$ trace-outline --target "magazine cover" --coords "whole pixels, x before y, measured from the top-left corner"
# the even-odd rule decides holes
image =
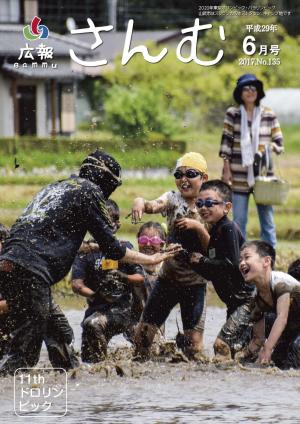
[[[298,396],[300,380],[300,172],[299,168],[300,108],[300,3],[296,1],[228,1],[84,0],[80,1],[0,0],[0,242],[0,411],[3,422],[75,423],[246,422],[298,422]]]

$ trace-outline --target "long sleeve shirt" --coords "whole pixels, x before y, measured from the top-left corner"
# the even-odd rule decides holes
[[[229,160],[232,177],[232,188],[233,192],[248,193],[252,191],[247,182],[248,168],[242,166],[241,143],[241,115],[240,108],[234,107],[230,107],[225,114],[224,124],[219,155],[221,157]],[[271,143],[275,143],[278,146],[279,150],[283,150],[283,138],[280,126],[277,118],[272,109],[266,107],[262,107],[259,135],[259,143],[258,150],[264,153]],[[267,175],[272,175],[271,160]]]
[[[10,236],[6,242],[0,258],[10,260],[36,275],[50,285],[54,284],[61,280],[69,271],[82,241],[87,231],[89,231],[100,247],[102,252],[112,259],[121,259],[126,254],[126,246],[120,244],[113,234],[111,221],[106,208],[106,201],[99,187],[87,179],[72,176],[71,178],[48,185],[37,194],[18,219],[11,229]]]
[[[213,224],[210,234],[210,239],[207,250],[208,256],[202,256],[198,264],[193,265],[194,269],[207,279],[211,281],[220,299],[226,304],[230,314],[240,305],[247,302],[254,294],[254,287],[247,284],[239,270],[239,266],[240,246],[244,243],[244,239],[238,227],[225,216],[214,225]]]

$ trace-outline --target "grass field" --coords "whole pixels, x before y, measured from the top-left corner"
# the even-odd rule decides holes
[[[300,255],[300,159],[300,125],[295,126],[283,126],[286,153],[275,162],[276,173],[288,180],[291,186],[288,202],[285,206],[275,207],[275,218],[279,240],[278,247],[278,268],[286,271],[288,263]],[[70,152],[58,156],[52,153],[45,156],[41,153],[33,153],[27,159],[26,155],[17,156],[21,165],[19,169],[14,170],[13,163],[13,157],[8,158],[2,157],[0,161],[0,171],[4,166],[9,170],[8,175],[0,176],[0,222],[8,226],[12,225],[23,209],[42,186],[56,180],[58,176],[49,174],[41,175],[20,175],[20,169],[23,163],[28,163],[32,167],[55,165],[57,169],[77,167],[83,158],[82,153],[71,154]],[[152,199],[175,187],[172,176],[160,180],[140,179],[136,180],[132,179],[125,180],[122,186],[111,197],[119,203],[121,210],[121,220],[122,226],[119,237],[128,239],[134,242],[138,226],[131,224],[131,220],[124,218],[130,211],[133,199],[138,196]],[[216,128],[209,131],[189,131],[178,134],[177,139],[186,141],[188,151],[198,151],[203,153],[207,159],[209,170],[209,178],[216,178],[220,177],[222,166],[222,161],[218,156],[218,151],[220,139],[220,129]],[[141,149],[137,149],[129,152],[117,152],[116,156],[123,168],[159,167],[163,166],[172,167],[180,153],[173,151],[157,151],[153,150],[149,153]],[[252,198],[250,202],[248,232],[249,238],[259,238],[259,224],[254,202]],[[143,221],[151,220],[164,221],[161,216],[144,216]],[[68,284],[66,280],[59,286],[67,288]],[[101,139],[101,134],[93,134],[95,138]],[[106,135],[107,140],[110,135]]]
[[[275,219],[279,239],[300,240],[300,221],[299,217],[300,209],[300,183],[300,171],[297,158],[292,156],[290,160],[288,154],[281,160],[282,166],[282,171],[286,177],[291,183],[291,188],[287,205],[275,207]],[[5,177],[0,180],[0,222],[6,225],[10,226],[15,220],[37,191],[38,192],[43,185],[51,181],[55,180],[55,177],[40,177],[14,178],[10,179]],[[125,180],[122,186],[113,194],[112,198],[118,202],[121,208],[122,226],[124,232],[134,234],[137,228],[128,220],[123,219],[130,211],[133,199],[138,196],[152,199],[169,190],[175,188],[174,181],[172,177],[162,179],[157,180],[143,179],[135,180],[133,179]],[[259,236],[259,225],[255,205],[252,198],[250,203],[248,232],[251,238]],[[219,177],[221,170],[221,161],[216,160],[213,163],[215,168],[210,174],[211,178]],[[153,218],[159,221],[163,220],[162,216],[157,215],[152,217],[146,217],[142,220],[148,220]],[[39,184],[31,184],[37,180]]]

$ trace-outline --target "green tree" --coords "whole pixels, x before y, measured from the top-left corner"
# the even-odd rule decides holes
[[[157,87],[155,89],[147,87],[138,86],[130,89],[119,86],[114,86],[108,90],[105,105],[106,126],[116,134],[121,135],[127,138],[142,140],[149,137],[150,132],[158,133],[168,137],[172,136],[178,129],[175,119],[172,117],[165,106],[164,92]]]

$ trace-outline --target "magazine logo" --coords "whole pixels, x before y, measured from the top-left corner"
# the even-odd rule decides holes
[[[47,26],[43,25],[39,25],[41,21],[41,19],[37,16],[35,16],[32,20],[30,25],[25,26],[23,29],[23,33],[25,38],[30,41],[38,39],[47,39],[49,35],[49,30]]]
[[[18,58],[18,62],[14,62],[14,68],[18,69],[19,67],[26,68],[36,69],[40,68],[45,69],[49,68],[56,69],[57,67],[57,63],[52,63],[54,51],[53,47],[45,45],[43,41],[34,46],[26,41],[25,47],[20,47],[20,53]],[[25,39],[29,41],[41,39],[41,40],[48,39],[49,35],[49,28],[45,25],[40,25],[41,19],[36,15],[32,20],[30,25],[28,25],[23,28],[23,32]]]

